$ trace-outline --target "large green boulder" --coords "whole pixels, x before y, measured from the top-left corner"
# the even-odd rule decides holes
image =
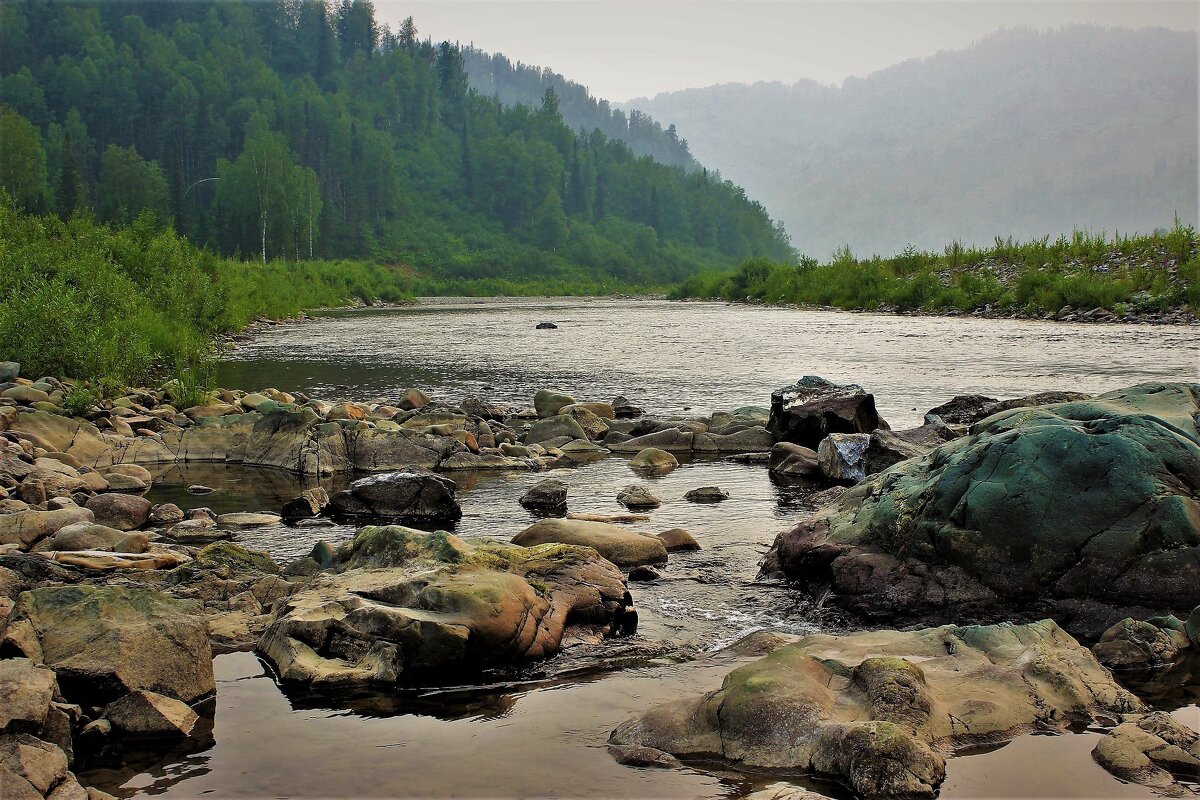
[[[1052,606],[1060,619],[1078,616],[1079,629],[1095,635],[1122,616],[1105,616],[1099,608],[1145,608],[1186,612],[1200,604],[1200,446],[1196,417],[1200,410],[1200,384],[1143,384],[1088,400],[1009,410],[976,423],[969,435],[899,464],[849,490],[839,501],[777,538],[764,566],[766,573],[781,573],[813,586],[830,585],[841,604],[873,617],[920,617],[935,612],[958,617],[999,606],[1026,611]]]
[[[496,542],[469,543],[447,532],[428,533],[399,526],[364,527],[328,557],[328,568],[281,604],[256,649],[274,664],[282,680],[330,687],[369,684],[439,684],[476,677],[481,669],[516,665],[556,654],[569,626],[589,626],[599,635],[631,629],[636,619],[620,571],[589,548],[555,545],[527,548]]]

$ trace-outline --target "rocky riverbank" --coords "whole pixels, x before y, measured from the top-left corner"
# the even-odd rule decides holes
[[[811,377],[775,392],[770,404],[694,418],[653,416],[624,399],[585,401],[544,389],[527,408],[507,408],[477,397],[446,404],[409,388],[394,405],[330,401],[270,389],[254,392],[221,391],[183,408],[177,386],[134,388],[87,409],[71,406],[71,381],[21,378],[16,364],[0,374],[0,706],[0,774],[7,797],[97,797],[70,773],[76,757],[102,761],[109,749],[206,736],[199,709],[214,692],[212,653],[252,649],[273,666],[279,682],[325,693],[379,691],[490,681],[551,660],[544,675],[619,668],[672,652],[672,644],[638,634],[637,583],[670,577],[672,554],[702,546],[680,527],[652,535],[629,528],[664,502],[645,481],[693,458],[738,459],[808,488],[815,514],[779,537],[763,565],[763,581],[783,579],[797,595],[818,597],[869,625],[933,625],[795,637],[758,633],[732,648],[742,661],[717,692],[651,710],[612,733],[612,752],[623,763],[646,768],[717,759],[737,769],[813,774],[840,781],[864,797],[933,796],[945,775],[945,759],[957,749],[1085,721],[1112,730],[1096,749],[1096,761],[1122,778],[1176,794],[1200,771],[1198,736],[1147,703],[1146,676],[1187,684],[1200,642],[1199,583],[1200,385],[1147,384],[1094,398],[1059,392],[1007,401],[968,395],[931,410],[917,429],[891,430],[868,391]],[[454,477],[459,470],[547,470],[609,457],[628,458],[631,479],[605,515],[573,513],[567,484],[549,477],[511,500],[543,518],[505,542],[449,534],[463,513]],[[299,475],[304,489],[273,513],[191,511],[146,499],[154,465],[191,463],[269,466]],[[300,531],[327,518],[363,525],[351,539],[284,564],[238,543],[242,531],[285,521]],[[681,502],[719,507],[729,496],[718,486],[696,486]],[[323,490],[315,478],[336,472],[359,477],[337,492]]]

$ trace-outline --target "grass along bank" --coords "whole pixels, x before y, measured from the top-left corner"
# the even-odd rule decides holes
[[[1172,318],[1191,319],[1200,304],[1200,265],[1196,230],[1177,221],[1172,228],[1143,236],[1112,236],[1078,231],[1072,236],[1021,243],[999,239],[989,248],[966,247],[955,242],[940,253],[908,249],[894,257],[858,259],[845,247],[825,265],[804,257],[796,265],[758,259],[747,260],[735,271],[701,273],[683,282],[671,293],[671,297],[826,306],[850,310],[919,311],[938,313],[980,313],[1063,318],[1101,308],[1115,317],[1133,320]]]
[[[102,226],[81,215],[65,223],[54,216],[32,216],[16,211],[0,191],[0,355],[0,359],[21,362],[23,375],[71,376],[93,383],[133,384],[154,375],[201,382],[213,338],[240,330],[253,320],[290,318],[308,309],[346,305],[358,301],[410,302],[420,295],[516,296],[645,293],[648,287],[600,279],[545,278],[530,280],[429,278],[402,267],[359,261],[258,262],[222,258],[195,246],[145,212],[129,226]]]

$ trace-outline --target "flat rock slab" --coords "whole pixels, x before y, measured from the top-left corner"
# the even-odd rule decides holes
[[[625,529],[612,524],[574,519],[546,519],[533,524],[515,536],[511,542],[518,545],[531,546],[553,543],[591,547],[602,556],[620,567],[632,567],[641,565],[666,563],[668,555],[664,545],[657,538]]]

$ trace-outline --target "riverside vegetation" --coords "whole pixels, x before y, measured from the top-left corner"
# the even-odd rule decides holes
[[[704,272],[686,279],[672,293],[671,297],[828,306],[849,310],[926,311],[937,313],[986,312],[1005,315],[1071,317],[1099,309],[1103,318],[1159,317],[1174,312],[1190,315],[1200,306],[1200,263],[1196,230],[1176,219],[1173,227],[1146,235],[1109,236],[1081,231],[1052,240],[1048,237],[1025,243],[997,239],[992,247],[974,247],[955,242],[939,253],[908,248],[894,257],[856,258],[848,248],[841,248],[826,264],[804,257],[797,263],[776,263],[763,259],[748,260],[736,270]]]

